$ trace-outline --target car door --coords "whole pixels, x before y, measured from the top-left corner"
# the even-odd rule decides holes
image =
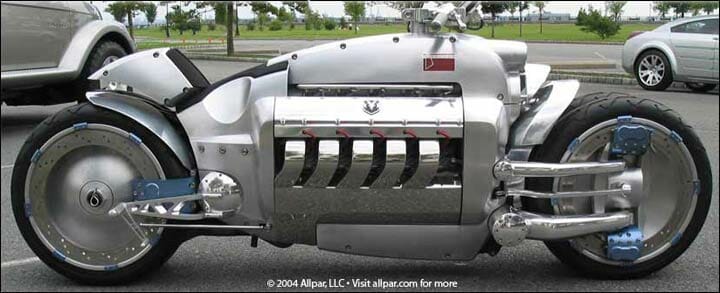
[[[6,71],[57,67],[69,43],[78,29],[87,22],[95,17],[87,7],[87,3],[79,2],[43,1],[2,1],[2,30],[2,72]]]
[[[705,79],[712,79],[717,78],[717,74],[716,59],[718,18],[693,21],[678,25],[671,28],[671,43],[677,60],[678,72],[682,75],[690,77]]]

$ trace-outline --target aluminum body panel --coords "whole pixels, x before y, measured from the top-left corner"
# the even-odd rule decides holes
[[[476,36],[461,34],[390,34],[358,38],[329,43],[279,56],[268,61],[268,65],[288,61],[291,69],[289,79],[290,84],[365,83],[459,83],[465,97],[494,98],[501,94],[508,98],[507,72],[520,72],[525,64],[527,46],[522,42],[488,40]],[[423,58],[434,54],[453,55],[455,60],[455,69],[451,71],[424,71]],[[509,103],[520,97],[509,97]]]
[[[320,249],[352,254],[416,259],[437,260],[472,260],[481,248],[488,231],[487,227],[481,224],[475,225],[362,225],[340,224],[320,224],[317,228],[317,244]]]
[[[542,64],[525,64],[526,88],[526,93],[528,97],[533,97],[546,81],[549,74],[551,70],[550,66]]]
[[[275,209],[272,230],[258,234],[261,238],[286,243],[298,243],[316,245],[316,226],[325,223],[330,224],[407,225],[416,225],[421,228],[427,225],[458,225],[461,208],[461,189],[376,189],[306,188],[275,188]],[[478,241],[475,245],[481,246],[485,241]]]
[[[128,117],[148,129],[164,142],[174,153],[186,169],[191,170],[195,170],[195,159],[188,143],[187,138],[174,127],[161,112],[143,100],[139,98],[114,92],[88,92],[87,97],[88,101],[93,104],[119,113]]]
[[[178,118],[188,134],[193,152],[196,156],[199,170],[223,172],[237,178],[243,193],[243,207],[231,217],[222,219],[227,223],[238,225],[272,224],[272,213],[274,209],[274,155],[273,114],[275,106],[275,97],[287,97],[287,71],[280,71],[257,78],[243,77],[223,84],[201,101],[178,114]],[[222,100],[236,99],[228,104]]]
[[[122,46],[131,53],[135,51],[135,44],[123,25],[113,21],[104,21],[99,19],[95,18],[78,27],[68,44],[64,48],[56,65],[43,68],[30,68],[10,70],[6,70],[6,59],[12,48],[6,49],[6,43],[11,43],[6,36],[5,26],[3,24],[2,53],[2,88],[12,88],[32,86],[72,80],[77,78],[93,48],[101,38],[112,35],[117,39],[123,40]],[[20,50],[31,50],[35,48],[47,49],[43,45],[31,46],[24,45]],[[86,14],[78,14],[88,18]],[[7,18],[3,17],[3,23]],[[43,36],[41,39],[47,38]]]
[[[317,137],[343,137],[337,130],[342,129],[352,137],[376,137],[369,130],[379,130],[386,138],[408,138],[407,134],[402,131],[406,129],[412,129],[417,137],[443,138],[437,131],[444,130],[452,137],[462,137],[463,117],[463,103],[461,98],[399,97],[278,97],[276,101],[275,118],[275,136],[280,137],[307,137],[303,130],[311,130]],[[376,101],[380,110],[375,114],[369,114],[364,111],[365,101]]]
[[[166,54],[169,48],[156,49],[148,50],[127,56],[117,60],[105,66],[89,76],[88,79],[100,81],[100,88],[110,88],[124,86],[132,87],[132,91],[146,96],[150,97],[159,104],[163,105],[165,100],[173,97],[183,92],[184,89],[193,87],[173,62],[168,58]],[[215,104],[213,99],[209,99],[208,103]]]
[[[536,94],[533,98],[538,101],[527,111],[523,113],[513,125],[511,137],[511,144],[512,148],[524,146],[538,145],[543,143],[549,134],[557,120],[574,99],[579,87],[579,82],[575,80],[565,80],[561,81],[552,81],[545,84]]]

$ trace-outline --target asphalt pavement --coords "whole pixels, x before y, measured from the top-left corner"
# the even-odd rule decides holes
[[[528,241],[517,247],[503,248],[497,256],[480,255],[473,261],[459,263],[436,261],[415,261],[357,256],[321,251],[314,247],[301,245],[280,249],[261,241],[257,248],[251,248],[248,237],[199,237],[183,244],[174,256],[157,272],[136,282],[118,287],[91,287],[79,285],[62,277],[36,259],[21,237],[13,220],[10,201],[10,179],[15,158],[24,140],[38,122],[68,105],[16,107],[1,106],[1,163],[2,167],[1,202],[2,267],[0,281],[2,291],[187,291],[210,290],[214,291],[279,290],[268,286],[269,281],[311,279],[315,281],[364,279],[373,280],[380,278],[387,281],[421,280],[458,282],[456,290],[475,291],[718,291],[718,171],[719,135],[718,93],[697,94],[682,90],[659,92],[644,91],[637,86],[617,86],[601,84],[581,84],[580,94],[601,91],[623,92],[645,98],[654,98],[678,111],[700,136],[710,156],[714,181],[711,210],[701,233],[686,253],[664,269],[643,279],[623,281],[613,281],[589,279],[564,266],[539,242]],[[255,65],[249,63],[197,61],[199,67],[212,81]],[[356,288],[346,287],[335,290],[361,290]]]

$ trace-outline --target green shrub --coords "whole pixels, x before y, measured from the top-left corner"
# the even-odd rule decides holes
[[[210,24],[209,22],[207,26],[209,31],[213,31],[216,30],[216,24],[211,22]]]
[[[248,22],[246,26],[247,30],[250,31],[254,31],[255,29],[255,23],[253,22]]]
[[[333,30],[335,29],[337,25],[335,21],[329,18],[325,18],[324,20],[324,24],[323,24],[326,30]]]
[[[276,19],[272,21],[271,22],[269,25],[269,30],[272,31],[277,31],[282,30],[283,26],[283,25],[282,21]]]

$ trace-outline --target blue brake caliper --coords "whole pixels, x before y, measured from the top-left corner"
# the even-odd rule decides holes
[[[610,149],[611,155],[617,158],[626,155],[642,156],[650,146],[651,140],[652,130],[642,125],[632,123],[632,116],[621,116],[617,118],[618,120],[618,126],[614,131]],[[607,257],[612,260],[623,261],[633,261],[638,259],[641,255],[641,251],[643,244],[643,232],[636,226],[630,226],[617,231],[607,234]]]
[[[194,177],[185,177],[187,178],[167,179],[137,179],[132,181],[133,197],[135,201],[140,201],[164,198],[168,198],[193,194],[196,192],[195,179]],[[193,213],[193,205],[184,205],[181,210],[182,213]]]

